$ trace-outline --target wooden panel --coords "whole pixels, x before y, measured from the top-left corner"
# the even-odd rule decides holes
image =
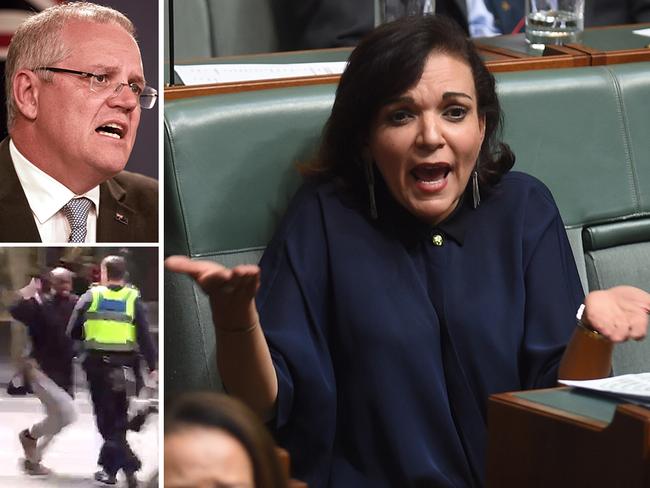
[[[321,84],[336,84],[340,80],[340,75],[327,75],[323,76],[301,77],[226,83],[186,86],[169,86],[165,88],[164,95],[166,101],[201,96],[269,89]],[[486,65],[491,72],[502,72],[543,69],[580,67],[589,66],[590,59],[587,55],[575,54],[560,56],[517,58],[511,57],[504,53],[493,52],[500,58],[487,61]]]
[[[611,424],[518,398],[508,393],[491,396],[489,401],[488,414],[489,440],[487,462],[487,488],[540,487],[580,487],[601,488],[609,487],[648,488],[650,484],[650,410],[638,406],[626,404],[618,406]]]
[[[628,50],[610,51],[603,51],[579,44],[569,44],[568,47],[581,51],[591,57],[591,65],[596,66],[635,62],[641,62],[650,61],[650,43],[648,48]]]
[[[585,67],[590,65],[590,57],[583,55],[573,55],[569,56],[547,57],[532,57],[519,59],[515,61],[495,61],[486,63],[489,70],[494,73],[502,72],[525,71],[547,69]]]
[[[260,80],[241,82],[185,86],[169,86],[165,88],[164,93],[165,101],[202,96],[229,93],[233,93],[266,89],[279,88],[321,84],[337,84],[340,78],[340,75],[325,75],[323,76],[288,78],[269,80]]]
[[[571,44],[564,46],[547,46],[543,57],[528,55],[523,52],[496,46],[477,41],[476,46],[479,51],[483,55],[489,70],[494,73],[545,69],[570,68],[645,61],[650,61],[650,48],[636,49],[621,51],[602,51],[580,44]],[[173,100],[198,96],[259,90],[320,84],[337,84],[340,78],[338,75],[303,77],[191,86],[167,86],[164,92],[165,100]],[[309,51],[299,51],[292,53],[275,53],[252,55],[244,57],[251,62],[259,62],[270,57],[280,59],[288,55],[309,58]],[[319,50],[319,52],[336,54],[348,51],[348,47],[326,50]],[[242,62],[242,56],[232,57],[233,61]],[[227,62],[230,58],[219,58]]]

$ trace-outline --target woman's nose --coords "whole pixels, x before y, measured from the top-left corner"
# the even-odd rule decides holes
[[[423,114],[420,120],[420,124],[416,142],[420,146],[424,146],[431,149],[436,149],[445,143],[440,124],[440,122],[434,114]]]

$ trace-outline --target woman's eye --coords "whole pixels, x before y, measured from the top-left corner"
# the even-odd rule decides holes
[[[459,106],[455,106],[447,109],[444,114],[448,119],[455,121],[459,121],[464,119],[468,112],[466,108]]]
[[[413,116],[411,113],[405,110],[398,110],[390,113],[388,117],[390,123],[397,125],[401,125],[409,121]]]

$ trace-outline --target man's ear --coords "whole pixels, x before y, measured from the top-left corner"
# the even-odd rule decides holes
[[[40,89],[42,81],[33,71],[26,69],[21,69],[14,74],[13,83],[13,93],[16,109],[26,118],[32,121],[36,119],[38,114],[38,105]]]

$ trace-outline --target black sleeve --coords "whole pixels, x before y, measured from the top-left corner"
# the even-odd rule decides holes
[[[146,316],[146,309],[140,298],[138,298],[135,303],[135,318],[134,323],[136,327],[136,336],[139,348],[141,353],[145,359],[150,370],[153,370],[157,369],[157,351],[149,331],[149,325]]]
[[[79,341],[84,340],[83,327],[85,320],[85,313],[92,302],[92,293],[89,289],[77,302],[69,320],[66,332],[73,340]]]
[[[34,298],[24,299],[21,298],[9,307],[9,311],[14,319],[23,323],[27,328],[32,339],[40,336],[40,329],[42,321],[38,318],[40,307]]]
[[[26,324],[34,319],[35,311],[34,302],[33,298],[27,299],[20,298],[19,300],[14,303],[9,307],[9,311],[13,318],[25,324]]]
[[[632,21],[635,23],[650,22],[650,0],[636,0],[632,2]]]

